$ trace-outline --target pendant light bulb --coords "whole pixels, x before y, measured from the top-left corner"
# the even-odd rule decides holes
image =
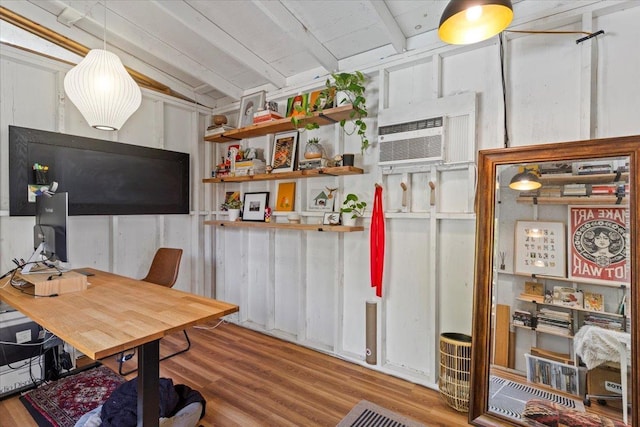
[[[117,55],[102,49],[92,49],[79,64],[68,72],[64,79],[64,88],[67,95],[83,116],[90,126],[102,130],[119,130],[130,116],[138,109],[141,103],[141,90],[126,70]]]
[[[510,0],[451,0],[442,14],[438,31],[439,38],[447,43],[459,45],[475,43],[488,39],[506,29],[513,19],[513,8]]]
[[[533,172],[525,168],[524,172],[517,173],[511,180],[509,184],[509,188],[519,191],[530,191],[538,189],[542,187],[542,184],[538,176]]]

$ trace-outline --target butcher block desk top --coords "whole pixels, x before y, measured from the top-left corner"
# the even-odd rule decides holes
[[[170,333],[239,311],[238,306],[213,299],[98,270],[85,268],[96,275],[88,277],[88,289],[52,297],[37,298],[26,294],[14,288],[4,280],[0,281],[0,300],[4,301],[86,355],[96,360],[157,340]]]

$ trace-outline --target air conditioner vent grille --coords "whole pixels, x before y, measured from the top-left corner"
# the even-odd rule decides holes
[[[380,144],[380,162],[413,161],[429,159],[431,160],[442,159],[442,135],[433,135],[399,140],[396,140],[391,143],[386,143]]]
[[[379,127],[379,135],[389,135],[394,134],[425,129],[443,127],[443,117],[441,116],[427,119],[423,119],[409,122],[384,126]]]

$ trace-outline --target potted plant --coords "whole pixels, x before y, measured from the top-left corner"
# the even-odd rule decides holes
[[[343,225],[350,226],[355,226],[358,218],[363,216],[365,209],[367,205],[365,201],[361,201],[356,194],[351,193],[347,194],[340,210],[342,214],[342,219]]]
[[[313,137],[308,139],[305,148],[304,155],[305,159],[312,159],[321,158],[323,154],[323,148],[319,141],[319,137]]]
[[[231,197],[221,204],[221,209],[229,212],[229,221],[237,221],[240,216],[240,211],[242,208],[242,201],[237,198]]]
[[[353,108],[350,114],[350,122],[354,125],[353,130],[349,131],[345,128],[347,123],[347,119],[340,120],[340,125],[346,134],[350,135],[357,132],[361,139],[361,151],[363,154],[370,145],[366,132],[367,127],[364,118],[368,116],[365,94],[366,89],[364,85],[366,79],[363,73],[359,71],[351,73],[332,73],[330,78],[326,80],[325,84],[326,88],[322,90],[320,94],[313,105],[308,105],[305,107],[299,106],[295,107],[299,114],[293,115],[291,119],[292,123],[296,128],[300,128],[300,123],[303,118],[312,116],[314,112],[320,112],[325,108],[330,108],[334,106],[334,99],[338,100],[339,104],[351,104]],[[320,126],[316,123],[308,122],[304,124],[304,129],[316,129]]]
[[[368,115],[366,104],[365,91],[365,77],[363,73],[359,71],[351,73],[335,73],[331,74],[334,81],[332,85],[329,79],[326,82],[327,88],[335,87],[336,95],[336,100],[341,104],[351,104],[353,109],[350,115],[350,120],[354,126],[353,130],[349,132],[345,130],[346,119],[340,120],[340,125],[345,131],[349,135],[357,132],[361,139],[361,152],[364,153],[369,146],[369,141],[366,135],[367,126],[363,119]]]

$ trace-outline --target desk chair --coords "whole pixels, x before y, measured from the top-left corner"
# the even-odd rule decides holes
[[[147,275],[140,280],[171,288],[176,282],[178,275],[181,258],[183,251],[182,249],[166,248],[159,248],[155,255]],[[123,372],[123,363],[132,358],[135,352],[127,354],[123,352],[118,355],[119,369],[119,374],[124,376],[136,371],[138,368]],[[161,361],[174,356],[185,352],[190,349],[191,343],[186,330],[183,331],[186,341],[186,347],[173,353],[160,358]]]

